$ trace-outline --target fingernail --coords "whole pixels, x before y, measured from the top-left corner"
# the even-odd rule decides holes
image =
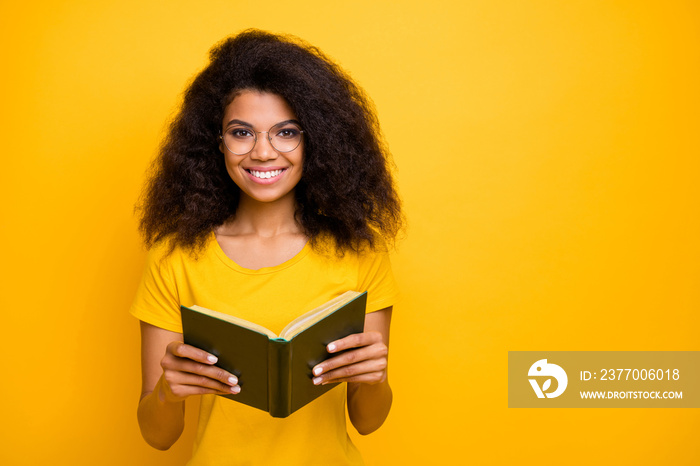
[[[331,352],[335,351],[336,347],[337,346],[333,343],[332,343],[327,346],[327,350],[330,352]]]
[[[322,369],[321,367],[317,367],[313,369],[313,374],[317,376],[321,374],[322,373]]]
[[[320,378],[322,377],[316,377],[312,379],[312,380],[314,384],[315,385],[319,385],[322,379]]]
[[[239,393],[241,389],[240,390],[240,386],[236,385],[236,386],[231,387],[231,392],[235,394]]]
[[[232,385],[236,385],[238,381],[236,377],[234,376],[232,376],[228,378],[228,382]]]
[[[216,363],[218,360],[219,359],[215,356],[213,355],[209,355],[208,354],[207,359],[210,363]]]

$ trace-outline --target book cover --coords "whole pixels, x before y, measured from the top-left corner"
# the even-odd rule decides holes
[[[278,336],[261,326],[232,316],[196,306],[181,306],[184,342],[204,350],[218,357],[217,365],[238,377],[241,390],[240,394],[222,395],[230,399],[268,412],[274,417],[285,417],[309,403],[338,384],[329,384],[317,386],[312,383],[312,367],[331,356],[326,350],[326,344],[349,335],[363,332],[367,294],[350,291],[308,312],[291,322]]]

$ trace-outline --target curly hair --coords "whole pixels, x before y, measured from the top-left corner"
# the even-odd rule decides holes
[[[337,65],[316,48],[294,37],[277,35],[257,30],[247,30],[215,45],[210,52],[210,62],[194,79],[185,92],[181,108],[172,121],[137,207],[140,217],[139,227],[147,248],[169,237],[172,249],[181,246],[194,252],[203,246],[212,230],[236,214],[240,191],[227,172],[218,139],[225,108],[241,90],[252,90],[277,94],[287,101],[304,130],[304,153],[302,177],[295,189],[296,205],[295,218],[313,246],[318,246],[320,237],[332,238],[339,255],[348,250],[358,251],[366,246],[374,249],[378,241],[392,244],[404,223],[401,205],[391,174],[390,155],[381,133],[373,105],[360,87]]]

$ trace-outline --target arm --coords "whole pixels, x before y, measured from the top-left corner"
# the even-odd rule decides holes
[[[215,366],[216,357],[206,352],[183,343],[181,334],[168,331],[141,321],[142,391],[137,413],[138,420],[142,435],[148,444],[160,450],[167,450],[180,436],[184,427],[184,401],[188,396],[213,393],[218,394],[238,393],[240,389],[234,376]]]
[[[392,308],[388,308],[367,314],[365,318],[365,329],[363,333],[351,335],[328,345],[328,352],[333,353],[348,349],[349,351],[321,363],[314,368],[314,384],[322,384],[336,382],[348,382],[348,411],[351,422],[360,434],[367,435],[380,427],[388,415],[393,398],[387,375],[387,365],[390,323]]]

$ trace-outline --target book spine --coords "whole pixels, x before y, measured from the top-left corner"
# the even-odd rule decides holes
[[[269,412],[274,417],[287,417],[291,412],[291,343],[282,339],[271,339],[268,354],[269,363],[268,368],[268,374]]]

